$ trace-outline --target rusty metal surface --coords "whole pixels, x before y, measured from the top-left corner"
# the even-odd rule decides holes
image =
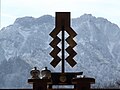
[[[66,37],[66,41],[69,45],[69,47],[70,45],[73,49],[77,44],[73,39],[70,35],[67,39]]]
[[[50,64],[55,68],[61,60],[60,57],[57,56],[55,57],[54,58]]]

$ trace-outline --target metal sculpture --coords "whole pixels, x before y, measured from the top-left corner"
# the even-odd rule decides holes
[[[73,48],[78,44],[72,39],[77,35],[76,33],[70,26],[70,12],[56,12],[56,19],[55,28],[50,34],[50,35],[53,39],[50,44],[50,45],[53,49],[50,54],[53,58],[52,62],[50,64],[54,67],[56,67],[61,60],[62,62],[62,66],[61,64],[62,68],[62,73],[66,72],[65,71],[65,59],[71,67],[73,67],[77,64],[75,60],[73,59],[76,54],[77,54],[74,50]],[[65,33],[66,31],[69,35],[69,37],[65,38]],[[66,49],[65,47],[65,40],[69,45]],[[61,45],[62,47],[60,48],[57,46],[60,42],[61,40]],[[70,55],[67,57],[65,57],[65,51]],[[61,37],[62,35],[61,39],[59,36],[58,38],[58,34],[61,32],[62,32],[61,35],[62,33]],[[58,54],[61,50],[62,53],[60,54],[63,56],[59,57]]]
[[[31,74],[32,76],[32,78],[27,80],[29,81],[28,82],[33,84],[33,90],[90,90],[90,84],[96,83],[94,78],[84,77],[77,77],[81,75],[82,75],[83,72],[65,72],[65,61],[72,67],[73,67],[78,63],[74,60],[74,56],[77,54],[74,50],[74,47],[77,45],[75,41],[72,39],[77,35],[76,33],[70,26],[70,12],[56,12],[56,17],[55,28],[50,34],[50,35],[53,39],[50,44],[50,45],[53,49],[50,53],[50,54],[53,58],[53,59],[50,64],[55,68],[59,63],[60,61],[62,62],[61,67],[61,72],[52,72],[46,68],[45,70],[41,71],[41,74],[43,78],[38,78],[39,73],[37,69],[33,70]],[[59,89],[61,88],[55,89],[53,87],[53,85],[72,85],[75,87],[71,89],[72,88],[67,89],[65,88]],[[65,37],[65,33],[66,31],[69,35],[66,39]],[[67,47],[65,47],[65,42],[67,42],[69,46]],[[66,52],[70,55],[66,57],[65,54],[65,52]],[[62,57],[58,56],[58,52],[59,54],[61,50],[61,56]],[[61,31],[61,37],[58,36],[58,35]],[[61,43],[61,47],[58,47],[58,44]]]

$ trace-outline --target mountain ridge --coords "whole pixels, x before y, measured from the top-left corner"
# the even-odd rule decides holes
[[[103,18],[95,18],[97,17],[90,15],[92,14],[85,14],[80,17],[76,18],[73,18],[71,22],[71,27],[77,32],[77,36],[75,38],[76,43],[77,41],[77,45],[75,49],[78,53],[74,60],[76,60],[78,64],[72,69],[67,63],[66,66],[66,71],[83,71],[84,75],[87,76],[94,77],[96,80],[96,84],[92,87],[103,88],[111,87],[115,88],[119,88],[120,69],[119,70],[120,64],[120,28],[116,25]],[[0,60],[0,66],[5,64],[4,61],[9,62],[7,63],[9,66],[11,60],[15,60],[16,62],[14,63],[18,63],[17,58],[21,61],[25,62],[25,65],[29,65],[29,68],[26,69],[27,72],[22,72],[21,70],[21,73],[29,73],[30,68],[36,66],[40,69],[44,68],[46,65],[52,71],[60,71],[60,65],[56,68],[54,69],[49,63],[51,62],[52,58],[49,54],[52,48],[48,45],[52,39],[49,35],[50,32],[54,29],[55,25],[55,19],[53,16],[49,15],[44,15],[44,16],[37,18],[29,17],[19,18],[11,25],[0,30],[0,57],[2,57]],[[8,76],[10,76],[9,81],[10,81],[14,80],[15,72],[9,74],[1,72],[0,77],[1,79],[4,78],[3,83],[0,86],[4,88],[7,87],[27,87],[26,82],[24,82],[25,86],[23,86],[23,81],[22,83],[18,81],[15,83],[10,84],[10,82],[7,82]],[[10,72],[2,66],[2,71]],[[30,77],[25,77],[21,76],[21,79],[26,79],[26,80]],[[19,74],[20,71],[19,69],[17,73]],[[21,65],[17,67],[22,67],[22,63]],[[16,85],[19,84],[19,86]],[[4,73],[4,77],[3,76]]]

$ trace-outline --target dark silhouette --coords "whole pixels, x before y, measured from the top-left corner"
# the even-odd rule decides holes
[[[33,84],[33,90],[54,90],[56,89],[53,89],[53,85],[72,85],[75,87],[73,88],[69,87],[69,90],[90,90],[90,84],[96,83],[94,78],[85,77],[83,76],[82,78],[82,73],[84,72],[65,72],[65,59],[71,67],[73,67],[78,63],[72,58],[78,53],[76,53],[73,48],[78,44],[72,39],[77,35],[76,33],[70,26],[70,12],[56,12],[56,19],[55,28],[50,34],[50,35],[53,39],[53,41],[51,41],[50,45],[53,49],[50,53],[50,54],[53,58],[52,62],[50,64],[55,68],[58,64],[61,60],[62,61],[61,66],[61,72],[52,72],[46,68],[45,70],[41,71],[42,77],[41,79],[37,78],[28,79],[28,82]],[[66,39],[65,36],[65,30],[69,35]],[[55,90],[67,90],[66,89],[64,86],[62,89],[60,88]],[[65,40],[69,45],[66,49],[65,44]],[[65,51],[70,55],[67,57],[65,57]],[[61,35],[63,37],[58,37],[57,35],[61,32],[62,32]],[[60,48],[57,46],[60,42],[61,40],[61,48]],[[63,56],[59,57],[58,54],[61,50],[62,53],[60,54]],[[37,70],[33,71],[35,72],[39,71]],[[33,73],[32,75],[34,76]]]

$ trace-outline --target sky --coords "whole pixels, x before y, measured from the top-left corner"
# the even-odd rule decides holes
[[[31,16],[37,18],[43,15],[49,14],[50,15],[55,16],[55,12],[71,12],[71,17],[74,18],[80,17],[82,15],[86,13],[87,14],[91,14],[96,17],[103,17],[112,22],[113,23],[117,24],[120,28],[120,0],[1,0],[0,3],[1,4],[0,7],[1,10],[0,11],[1,12],[0,17],[0,29],[14,23],[15,19],[21,17],[27,16]]]

